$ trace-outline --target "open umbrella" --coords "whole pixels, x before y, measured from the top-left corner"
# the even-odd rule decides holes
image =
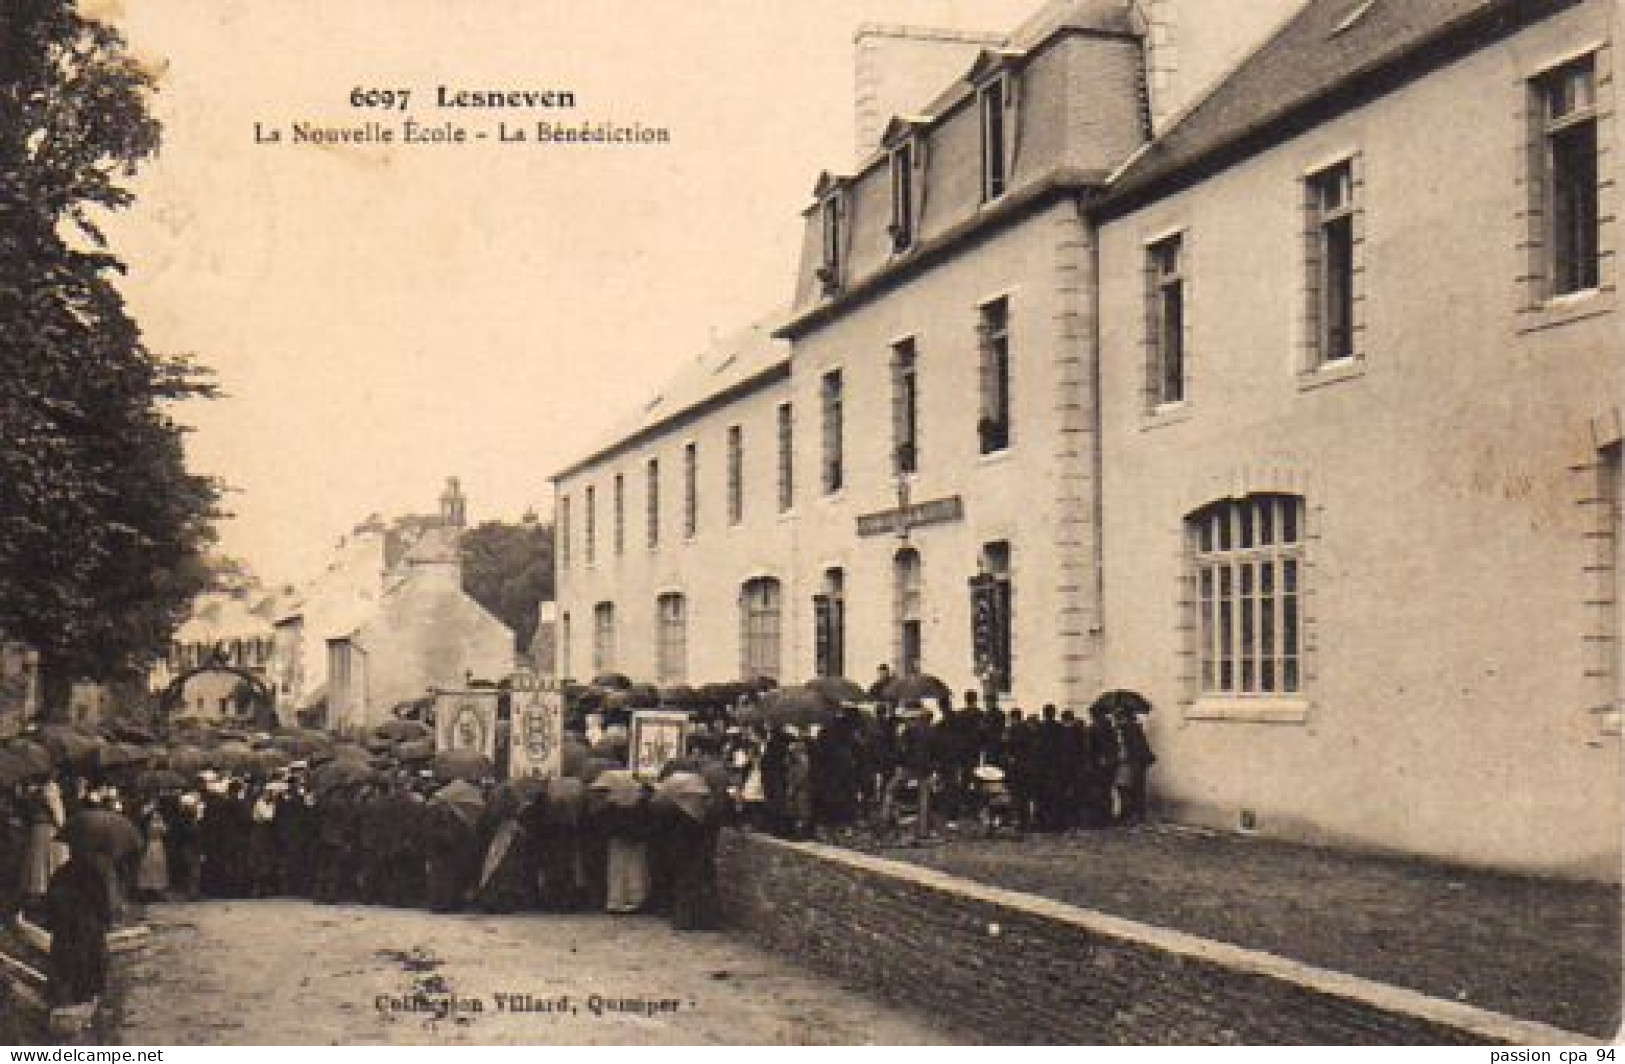
[[[433,772],[438,779],[449,781],[457,780],[476,781],[496,774],[491,759],[476,751],[470,750],[449,750],[434,755]]]
[[[36,777],[49,775],[53,767],[53,759],[46,746],[21,738],[11,740],[6,747],[7,752],[21,761],[26,767],[30,775]]]
[[[403,742],[396,747],[394,752],[396,757],[403,762],[419,763],[431,760],[435,753],[435,744],[433,740],[425,738]]]
[[[656,796],[664,803],[668,803],[693,820],[703,823],[711,812],[712,789],[699,774],[692,772],[676,772],[656,785]]]
[[[145,745],[152,745],[156,740],[156,736],[146,728],[129,723],[119,723],[114,726],[112,730],[113,737],[119,741]]]
[[[184,789],[187,785],[187,778],[174,769],[148,769],[140,774],[136,779],[137,786],[150,792],[155,791]]]
[[[660,705],[678,708],[692,708],[699,704],[696,689],[687,685],[680,684],[660,687],[658,691]]]
[[[881,693],[884,698],[896,704],[919,702],[932,699],[944,704],[952,701],[952,691],[941,679],[929,674],[912,674],[892,678],[885,686]]]
[[[337,789],[369,782],[375,778],[375,772],[366,764],[349,760],[334,760],[321,765],[311,772],[310,779],[313,790],[319,795],[328,794]]]
[[[285,751],[297,757],[306,757],[314,753],[331,748],[332,740],[323,734],[300,731],[276,735],[269,741],[272,747]]]
[[[428,726],[417,720],[393,719],[381,723],[374,728],[374,734],[395,742],[401,742],[425,739],[432,734]]]
[[[345,760],[363,763],[370,761],[372,754],[364,747],[348,742],[341,742],[333,745],[330,750],[334,760]]]
[[[1090,709],[1099,708],[1110,714],[1146,715],[1152,713],[1152,706],[1144,696],[1132,690],[1116,689],[1107,692],[1099,697]]]
[[[478,822],[485,806],[484,798],[479,788],[464,780],[454,780],[434,793],[429,799],[430,803],[447,807],[466,825],[472,827]]]
[[[34,773],[29,764],[21,757],[6,750],[0,749],[0,786],[13,786],[29,779]]]
[[[195,746],[180,746],[171,749],[165,758],[169,768],[184,774],[194,774],[210,766],[213,762],[209,752]]]
[[[827,725],[838,717],[839,704],[820,692],[808,687],[791,687],[772,692],[766,697],[763,715],[766,722],[774,726],[789,725],[804,727],[815,725]]]
[[[601,800],[610,806],[622,809],[635,808],[644,798],[645,784],[628,769],[614,768],[601,771],[587,788],[590,797]]]
[[[81,731],[66,725],[52,724],[40,728],[39,740],[49,750],[55,761],[82,767],[89,765],[102,745],[99,740],[86,735]]]
[[[566,776],[553,778],[545,781],[545,802],[542,812],[543,822],[560,826],[573,826],[578,823],[585,803],[586,785],[579,779]]]
[[[230,740],[219,745],[212,752],[213,761],[221,767],[232,770],[248,771],[253,767],[255,756],[253,748],[244,740]]]
[[[627,708],[639,708],[650,709],[659,707],[661,703],[660,689],[651,684],[635,684],[626,690]]]
[[[108,809],[87,808],[72,815],[63,830],[63,837],[73,851],[102,856],[115,862],[140,852],[144,844],[142,835],[132,822],[121,814]]]
[[[626,690],[632,686],[632,680],[624,674],[611,672],[595,676],[592,681],[592,686],[605,690]]]
[[[827,676],[810,679],[804,686],[823,695],[835,703],[862,702],[867,701],[868,697],[866,690],[861,686],[848,678],[836,676]]]

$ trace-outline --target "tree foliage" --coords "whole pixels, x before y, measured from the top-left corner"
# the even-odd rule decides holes
[[[171,401],[214,394],[204,374],[185,361],[148,352],[113,280],[123,270],[96,223],[97,215],[131,204],[125,181],[158,149],[159,128],[146,106],[154,81],[128,56],[117,32],[79,16],[71,0],[10,0],[0,22],[0,630],[39,648],[48,673],[60,682],[73,677],[109,678],[140,666],[161,650],[209,574],[199,552],[212,540],[219,486],[186,468],[181,429],[166,410]]]
[[[539,603],[554,596],[552,527],[531,521],[515,524],[487,521],[465,532],[460,541],[465,591],[514,631],[518,650],[527,653],[536,630]]]

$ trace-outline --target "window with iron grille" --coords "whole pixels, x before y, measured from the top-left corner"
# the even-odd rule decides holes
[[[613,481],[613,542],[614,552],[619,555],[624,553],[625,541],[625,492],[624,475],[616,474]]]
[[[769,576],[747,581],[742,587],[740,597],[741,645],[741,676],[746,680],[761,678],[778,679],[781,667],[781,590],[779,581]]]
[[[1308,292],[1307,318],[1311,368],[1356,357],[1355,323],[1357,263],[1356,217],[1359,209],[1353,160],[1347,160],[1308,177],[1304,184],[1309,215]]]
[[[1545,196],[1543,242],[1546,248],[1548,296],[1560,296],[1596,288],[1600,283],[1597,79],[1596,56],[1592,53],[1537,77],[1534,84],[1539,132]]]
[[[603,673],[616,669],[616,641],[615,612],[613,603],[601,602],[594,606],[594,622],[593,665],[595,673]]]
[[[980,383],[979,445],[981,453],[988,454],[1008,448],[1011,441],[1010,348],[1009,299],[999,298],[980,307],[978,324]]]
[[[893,346],[892,366],[893,426],[893,473],[898,474],[910,474],[918,471],[918,387],[916,342],[912,339],[904,339]]]
[[[824,374],[821,384],[822,422],[822,485],[824,493],[829,494],[840,490],[844,483],[844,457],[843,386],[841,370],[834,370]]]
[[[744,476],[743,431],[741,426],[735,425],[727,429],[727,502],[729,523],[736,525],[742,522],[744,505],[743,488]]]
[[[698,458],[697,443],[690,442],[684,448],[684,533],[686,538],[692,538],[697,534],[698,526]]]
[[[650,549],[658,548],[660,540],[660,472],[658,459],[650,458],[647,462],[647,488],[646,509],[647,527],[646,532],[647,544]]]
[[[1200,690],[1203,695],[1263,696],[1296,694],[1302,688],[1303,498],[1289,495],[1258,494],[1214,503],[1186,519],[1194,572]]]
[[[657,659],[656,664],[657,682],[661,684],[678,684],[686,682],[687,662],[687,617],[685,596],[679,593],[667,593],[657,597]]]
[[[793,438],[794,434],[793,411],[791,404],[783,402],[777,409],[778,458],[777,469],[777,491],[779,512],[785,512],[791,509],[794,503],[794,465]]]
[[[1147,247],[1147,259],[1149,282],[1150,394],[1153,406],[1178,403],[1185,399],[1185,293],[1183,236],[1174,234]]]

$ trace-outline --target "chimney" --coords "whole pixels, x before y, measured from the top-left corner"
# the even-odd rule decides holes
[[[998,34],[867,23],[855,32],[855,120],[857,161],[861,162],[876,151],[885,126],[894,116],[918,114],[967,72],[982,49],[999,46],[1004,39]]]

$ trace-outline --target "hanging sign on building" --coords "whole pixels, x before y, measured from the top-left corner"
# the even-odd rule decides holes
[[[654,778],[668,761],[683,755],[687,738],[692,726],[687,713],[674,711],[639,711],[633,714],[629,741],[628,766],[637,775]]]
[[[861,537],[895,535],[912,528],[963,520],[963,501],[959,495],[945,498],[925,501],[874,513],[858,515],[856,519],[856,532]]]
[[[558,777],[562,772],[561,749],[564,719],[563,693],[557,686],[543,681],[530,686],[515,688],[512,693],[508,777]]]
[[[499,691],[491,689],[437,691],[435,695],[435,710],[437,749],[442,751],[453,750],[472,750],[491,758],[496,757],[496,739]]]

